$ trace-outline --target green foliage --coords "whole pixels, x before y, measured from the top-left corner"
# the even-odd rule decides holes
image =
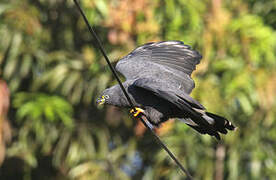
[[[101,91],[115,82],[104,60],[72,1],[60,0],[47,1],[43,0],[1,0],[0,5],[0,77],[8,83],[12,96],[9,119],[13,127],[13,140],[6,152],[6,160],[0,170],[0,179],[13,179],[7,168],[16,168],[24,179],[183,179],[181,172],[149,135],[145,133],[141,139],[136,136],[137,127],[127,114],[110,107],[100,108],[95,107],[94,100]],[[81,4],[103,43],[110,58],[113,63],[137,46],[150,41],[165,40],[182,40],[203,54],[203,58],[193,75],[196,85],[191,96],[198,100],[210,111],[224,116],[234,122],[238,130],[227,134],[220,143],[208,136],[200,135],[184,124],[176,121],[167,133],[161,137],[169,147],[196,179],[273,179],[276,174],[276,147],[274,141],[276,137],[276,23],[276,0],[260,1],[253,0],[239,1],[205,0],[199,1],[177,0],[132,1],[122,0],[82,0]],[[12,163],[12,159],[21,160],[24,165]]]
[[[73,127],[73,121],[71,117],[72,117],[73,109],[71,105],[63,99],[57,96],[50,96],[46,94],[39,93],[37,94],[19,93],[15,95],[14,99],[13,106],[18,109],[16,114],[18,120],[29,119],[31,120],[33,124],[36,123],[40,124],[40,120],[44,119],[49,122],[58,123],[60,120],[65,126],[69,127]],[[40,130],[37,131],[40,132]]]

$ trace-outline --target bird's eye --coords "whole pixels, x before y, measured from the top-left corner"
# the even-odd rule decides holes
[[[105,95],[104,97],[105,99],[109,99],[109,95]]]

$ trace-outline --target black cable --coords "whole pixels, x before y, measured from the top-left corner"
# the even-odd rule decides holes
[[[112,72],[118,82],[132,109],[135,109],[134,105],[124,87],[116,72],[110,62],[110,61],[105,52],[102,44],[97,35],[93,29],[90,25],[86,17],[77,0],[74,0],[74,2],[81,14],[89,30],[93,36],[96,40],[102,53]],[[161,140],[159,137],[153,130],[148,123],[149,123],[145,116],[141,116],[143,117],[139,118],[142,122],[151,132],[157,140],[158,142],[161,146],[169,155],[175,162],[183,172],[187,175],[188,179],[192,179],[192,177],[189,173],[182,165],[174,155],[168,148]]]
[[[74,0],[74,1],[84,20],[90,32],[96,40],[100,50],[109,66],[111,70],[119,84],[130,105],[131,108],[134,109],[134,105],[127,93],[120,80],[116,72],[111,64],[109,59],[106,54],[102,44],[97,35],[93,29],[90,25],[86,17],[77,0]]]
[[[178,160],[175,156],[162,141],[158,135],[153,131],[147,123],[148,123],[148,120],[147,119],[143,119],[143,117],[146,118],[145,116],[141,117],[140,119],[145,126],[150,130],[153,135],[157,140],[158,144],[164,149],[175,162],[184,173],[185,173],[188,178],[188,179],[192,180],[193,178],[190,174],[183,166]]]

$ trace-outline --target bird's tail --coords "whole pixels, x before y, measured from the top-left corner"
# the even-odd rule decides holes
[[[235,130],[235,126],[229,121],[225,118],[215,114],[207,112],[200,112],[202,116],[201,117],[209,124],[208,126],[201,124],[200,125],[196,123],[196,122],[189,118],[184,118],[179,120],[181,120],[188,125],[197,131],[202,134],[208,134],[212,136],[214,136],[219,140],[220,140],[220,136],[219,133],[226,134],[227,134],[227,130]]]

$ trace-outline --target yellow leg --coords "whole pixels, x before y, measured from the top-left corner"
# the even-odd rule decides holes
[[[144,110],[140,108],[136,107],[134,108],[136,109],[131,109],[130,111],[131,115],[132,113],[134,117],[137,117],[140,113],[144,113]]]

